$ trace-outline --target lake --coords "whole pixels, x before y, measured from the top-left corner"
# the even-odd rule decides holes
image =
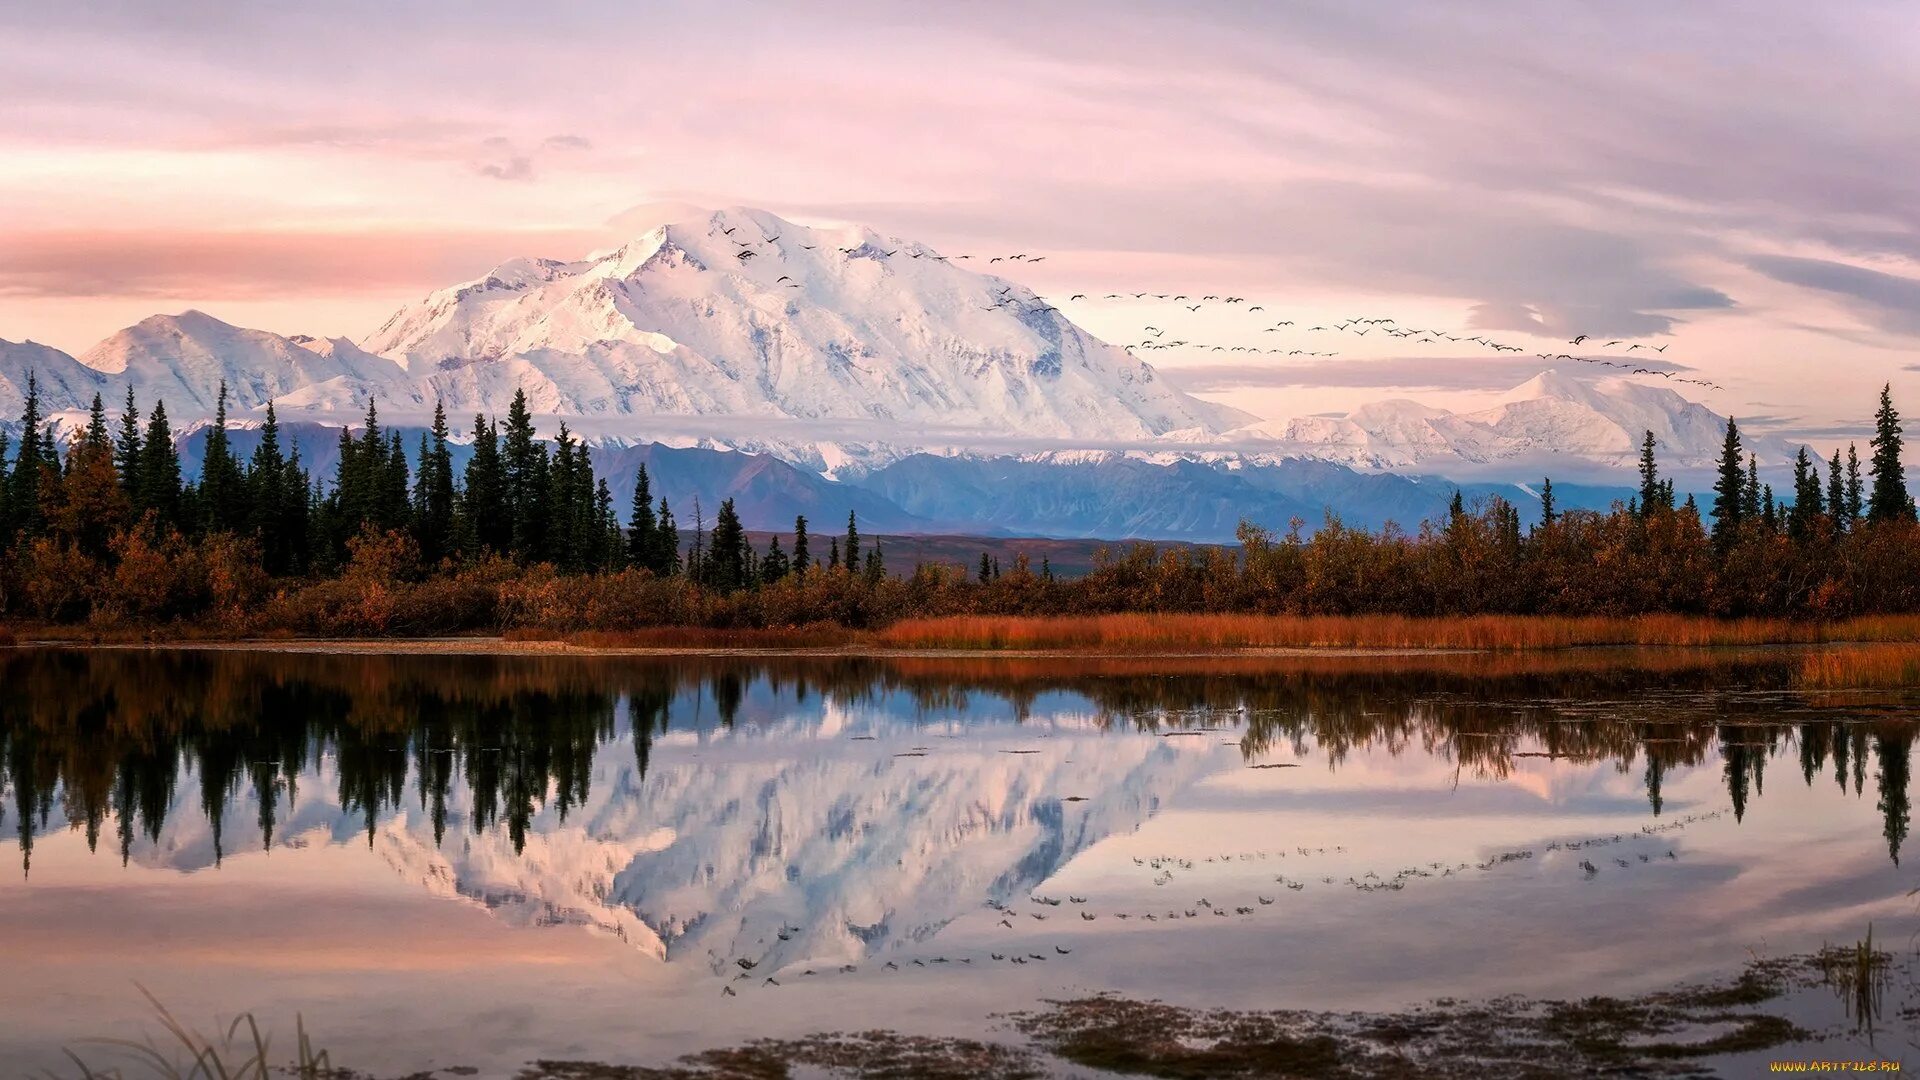
[[[1874,937],[1904,957],[1919,929],[1908,840],[1910,755],[1920,698],[1898,693],[1811,694],[1791,690],[1785,652],[1334,658],[594,657],[0,649],[0,867],[0,1046],[9,1074],[71,1069],[63,1045],[102,1065],[119,1059],[84,1039],[158,1034],[143,986],[181,1018],[203,1026],[251,1010],[289,1041],[296,1014],[338,1063],[383,1076],[454,1067],[509,1077],[536,1057],[650,1065],[759,1038],[872,1029],[1023,1045],[1008,1014],[1101,994],[1201,1009],[1393,1013],[1436,1001],[1630,996],[1738,976],[1749,964]],[[1696,1066],[1737,1075],[1770,1058],[1899,1056],[1915,1021],[1897,986],[1869,1036],[1838,994],[1790,994],[1806,1051],[1706,1057]],[[1040,1072],[1082,1073],[1051,1058]]]

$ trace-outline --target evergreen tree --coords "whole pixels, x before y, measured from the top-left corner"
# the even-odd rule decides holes
[[[455,539],[455,508],[456,496],[448,427],[442,402],[437,399],[429,441],[423,439],[414,498],[415,535],[422,561],[430,566],[453,554]]]
[[[797,580],[804,581],[805,576],[810,567],[810,555],[807,531],[808,523],[805,516],[796,516],[794,530],[794,546],[792,563],[793,573]]]
[[[207,433],[199,487],[198,526],[207,533],[238,532],[244,528],[247,511],[245,484],[240,465],[232,450],[228,434],[226,410],[227,390],[223,379],[219,386],[215,417]]]
[[[6,523],[8,533],[30,537],[38,535],[44,526],[42,489],[44,474],[58,467],[58,460],[46,460],[41,431],[42,419],[35,375],[29,371],[21,425],[20,439],[8,486],[9,519]]]
[[[1657,443],[1653,432],[1649,429],[1645,433],[1641,449],[1639,468],[1641,480],[1639,500],[1643,512],[1650,512],[1663,506],[1671,510],[1671,504],[1665,501],[1666,487],[1661,483],[1655,452]]]
[[[1761,500],[1762,507],[1761,518],[1767,532],[1771,534],[1779,531],[1780,519],[1770,483],[1763,486]]]
[[[776,533],[770,540],[768,550],[765,556],[760,562],[760,580],[765,584],[773,584],[788,575],[790,568],[787,558],[781,548],[779,538]]]
[[[626,565],[626,548],[612,493],[605,478],[598,478],[594,491],[593,512],[596,539],[588,553],[590,567],[599,571],[614,571]],[[590,463],[586,475],[593,476]]]
[[[142,446],[141,432],[133,388],[129,385],[120,422],[120,431],[115,447],[115,463],[123,488],[131,499],[137,492]],[[143,509],[136,501],[133,508],[136,515]]]
[[[863,569],[864,578],[868,584],[877,584],[885,578],[885,568],[882,544],[877,540],[867,555]]]
[[[503,434],[504,487],[511,524],[511,550],[516,560],[527,561],[536,560],[545,549],[546,503],[548,462],[545,447],[537,442],[523,389],[518,389],[512,401]]]
[[[845,565],[850,573],[858,570],[860,566],[860,540],[855,520],[855,513],[850,510],[843,554]]]
[[[181,496],[181,474],[178,454],[174,444],[163,401],[156,401],[141,441],[140,458],[137,468],[138,481],[135,505],[145,511],[152,512],[162,525],[178,525]]]
[[[1797,452],[1794,464],[1794,502],[1788,518],[1789,533],[1797,539],[1803,539],[1811,533],[1814,523],[1823,512],[1819,467],[1815,459],[1811,458],[1803,444]]]
[[[1846,493],[1847,516],[1850,524],[1857,524],[1864,519],[1865,505],[1861,471],[1856,445],[1849,443],[1847,455]]]
[[[10,485],[8,473],[8,455],[11,444],[9,435],[5,429],[0,428],[0,554],[6,554],[14,538],[13,515],[9,492]]]
[[[729,498],[720,503],[711,540],[711,551],[705,562],[703,582],[720,591],[731,592],[748,584],[745,532],[735,510],[734,500]]]
[[[1712,538],[1717,545],[1724,547],[1731,543],[1742,517],[1746,484],[1742,468],[1742,447],[1736,422],[1729,417],[1714,490]]]
[[[1553,525],[1557,517],[1557,512],[1554,495],[1550,478],[1544,478],[1540,494],[1541,508],[1541,526],[1548,527]]]
[[[1875,417],[1875,433],[1870,443],[1871,452],[1869,470],[1872,480],[1867,516],[1870,521],[1914,520],[1913,502],[1906,488],[1902,459],[1902,428],[1890,394],[1890,383],[1883,387]]]
[[[629,561],[634,567],[652,570],[657,576],[660,572],[654,563],[657,541],[655,536],[656,520],[652,504],[650,480],[646,465],[642,462],[637,471],[635,489],[631,507],[629,528],[627,538]]]
[[[830,545],[828,565],[829,570],[838,569],[841,564],[839,542],[837,536],[830,539]]]
[[[112,447],[107,425],[102,397],[98,392],[93,397],[89,412],[89,421],[82,438],[86,445],[107,448],[110,454]]]
[[[663,576],[673,576],[681,570],[680,543],[676,524],[667,500],[663,495],[658,504],[657,522],[652,566]]]
[[[1834,522],[1836,529],[1842,529],[1849,523],[1846,512],[1846,491],[1840,452],[1836,446],[1828,468],[1825,510]]]
[[[482,415],[475,414],[474,423],[474,448],[465,470],[460,503],[463,543],[471,555],[504,555],[510,551],[513,539],[513,521],[507,498],[506,481],[497,426]]]
[[[1757,457],[1749,453],[1745,483],[1743,489],[1743,498],[1742,517],[1746,520],[1752,520],[1760,516],[1763,508],[1762,499],[1762,489],[1757,470]]]
[[[1043,553],[1041,575],[1041,579],[1046,582],[1050,582],[1054,581],[1054,576],[1050,566],[1050,562],[1048,556]]]
[[[992,579],[992,561],[988,552],[982,551],[977,574],[977,581],[982,585],[988,584]]]
[[[304,548],[305,534],[304,512],[306,501],[306,477],[295,475],[295,468],[282,452],[275,406],[269,401],[262,425],[260,442],[252,455],[246,475],[247,504],[247,530],[256,537],[260,546],[263,568],[272,576],[294,573],[300,564],[299,552]]]

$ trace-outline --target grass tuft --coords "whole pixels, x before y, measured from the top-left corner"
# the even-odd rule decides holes
[[[263,1033],[251,1012],[235,1018],[216,1041],[183,1024],[143,985],[139,991],[148,1000],[166,1034],[165,1040],[104,1038],[86,1040],[87,1044],[111,1048],[132,1059],[133,1065],[162,1080],[272,1080],[276,1076],[291,1076],[299,1080],[333,1080],[346,1074],[332,1066],[328,1053],[315,1049],[300,1017],[296,1017],[294,1060],[289,1064],[276,1064],[269,1058],[271,1037]],[[71,1048],[65,1051],[83,1080],[125,1080],[121,1068],[96,1070]]]

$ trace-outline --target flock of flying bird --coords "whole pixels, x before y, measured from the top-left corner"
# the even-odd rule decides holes
[[[1253,904],[1217,904],[1205,896],[1164,910],[1098,911],[1088,907],[1089,897],[1069,893],[1065,898],[1035,893],[1026,898],[1036,910],[1022,912],[1014,905],[990,898],[983,903],[1000,928],[1018,932],[1023,916],[1036,922],[1047,922],[1063,904],[1070,904],[1081,922],[1095,922],[1103,918],[1144,923],[1179,922],[1190,919],[1247,917],[1277,903],[1277,897],[1256,893]],[[1536,857],[1535,849],[1523,848],[1496,853],[1478,862],[1448,863],[1440,860],[1402,869],[1390,878],[1371,870],[1343,881],[1324,874],[1317,879],[1321,885],[1347,887],[1363,893],[1402,891],[1412,879],[1449,877],[1475,870],[1483,872]],[[1133,864],[1153,872],[1152,884],[1158,888],[1173,883],[1177,872],[1194,872],[1204,864],[1226,864],[1346,854],[1347,847],[1294,847],[1190,858],[1176,855],[1133,857]],[[1720,810],[1687,815],[1629,833],[1547,842],[1538,853],[1569,852],[1646,841],[1722,815]],[[761,962],[743,957],[731,960],[739,970],[720,992],[723,997],[739,996],[731,984],[760,978],[762,987],[783,986],[777,976],[753,974]],[[991,963],[1025,965],[1049,960],[1047,952],[1031,952],[1024,946],[1006,946],[1003,951],[990,949],[984,957]],[[1613,856],[1611,860],[1618,869],[1653,862],[1656,857],[1678,861],[1678,851],[1670,847],[1661,855],[1656,844],[1653,850],[1628,850],[1636,859]],[[905,960],[905,967],[928,968],[941,965],[972,965],[981,957],[939,955]],[[1276,875],[1272,881],[1294,892],[1306,889],[1308,880]],[[1595,879],[1601,869],[1585,856],[1576,865],[1585,880]],[[1051,957],[1066,957],[1076,950],[1051,942]],[[886,960],[879,971],[903,971],[902,960]],[[838,974],[858,974],[861,965],[849,963],[836,967]],[[781,926],[779,940],[787,941],[802,928]],[[796,977],[814,977],[821,972],[806,967]]]
[[[1378,330],[1384,338],[1411,339],[1413,344],[1475,344],[1498,353],[1526,351],[1522,346],[1496,341],[1481,334],[1465,334],[1403,326],[1395,318],[1358,316],[1303,328],[1306,333],[1348,333],[1362,338]],[[1166,329],[1147,325],[1144,340],[1124,347],[1127,351],[1189,348],[1214,352],[1321,358],[1339,356],[1339,352],[1299,348],[1214,344],[1182,338],[1165,339]],[[986,265],[1017,262],[1036,266],[1048,257],[1027,253],[981,256],[967,254],[946,256],[921,247],[885,249],[868,243],[836,248],[844,256],[864,255],[885,260],[904,254],[909,258],[942,262],[981,261]],[[1540,352],[1535,354],[1543,361],[1564,361],[1614,368],[1627,375],[1657,376],[1666,380],[1720,391],[1726,388],[1709,380],[1687,376],[1673,369],[1580,354]],[[1242,305],[1247,313],[1266,311],[1264,304],[1247,304],[1247,297],[1208,294],[1197,297],[1181,292],[1113,292],[1099,298],[1106,300],[1164,301],[1176,304],[1190,312],[1197,312],[1210,303]],[[1022,314],[1053,312],[1059,309],[1029,290],[1024,296],[1011,285],[1002,288],[983,310],[1007,309]],[[781,240],[780,233],[749,240],[738,239],[739,225],[713,230],[736,247],[735,258],[742,263],[761,256],[760,247]],[[1608,350],[1625,344],[1622,357],[1641,350],[1663,355],[1669,346],[1632,343],[1621,338],[1597,346]],[[1262,331],[1274,334],[1295,326],[1295,320],[1280,320]],[[774,283],[798,290],[802,285],[785,274]],[[1590,334],[1579,334],[1567,343],[1578,348],[1591,339]],[[1087,293],[1070,295],[1069,302],[1091,299]],[[804,250],[817,250],[818,244],[801,244]]]

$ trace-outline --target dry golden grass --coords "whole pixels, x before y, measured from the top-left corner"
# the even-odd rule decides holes
[[[627,649],[699,650],[722,649],[815,649],[843,647],[865,639],[866,635],[832,624],[814,624],[809,626],[777,628],[720,628],[668,626],[616,631],[588,630],[563,633],[511,630],[504,635],[506,640],[518,642],[556,641],[579,648],[616,650]]]
[[[1814,652],[1802,659],[1796,682],[1802,688],[1834,690],[1857,689],[1892,689],[1920,685],[1920,645],[1904,644],[1871,644]]]
[[[1480,616],[1427,618],[1387,615],[1337,616],[1282,616],[1211,614],[1167,615],[1121,614],[1077,617],[964,616],[901,621],[876,633],[875,642],[887,647],[989,650],[1066,649],[1105,651],[1322,648],[1523,650],[1616,645],[1657,646],[1730,646],[1866,641],[1920,642],[1920,616],[1880,617],[1826,624],[1762,619],[1726,620],[1674,615],[1629,617]]]

